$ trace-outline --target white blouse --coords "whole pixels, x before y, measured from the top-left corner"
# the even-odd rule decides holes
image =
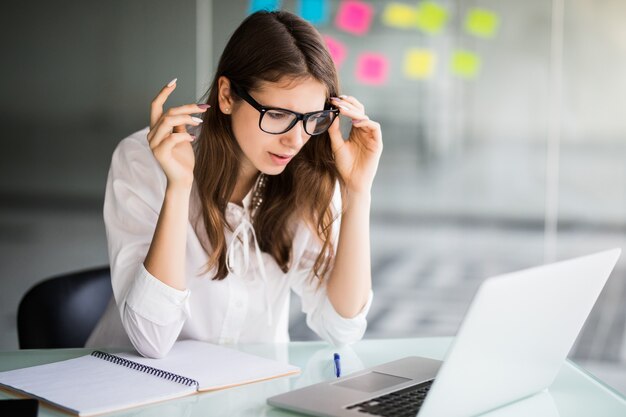
[[[148,145],[146,127],[121,141],[114,151],[108,175],[103,213],[106,231],[114,297],[87,342],[86,347],[133,347],[143,356],[164,357],[176,340],[191,339],[223,344],[289,341],[288,326],[290,289],[300,296],[307,324],[321,338],[334,345],[344,345],[360,340],[366,329],[366,316],[374,296],[371,290],[366,304],[358,315],[348,319],[338,314],[327,297],[325,284],[318,287],[318,280],[308,277],[321,245],[304,221],[298,223],[294,234],[292,267],[285,275],[270,254],[260,252],[250,217],[251,190],[243,201],[243,207],[233,203],[228,203],[225,215],[234,232],[225,229],[229,275],[224,280],[212,280],[215,269],[201,275],[209,257],[200,242],[210,249],[195,188],[191,194],[186,246],[186,290],[182,291],[169,286],[150,274],[143,265],[151,242],[165,194],[166,177]],[[337,186],[333,199],[334,213],[340,213],[341,195]],[[341,217],[333,223],[333,244],[336,249]]]

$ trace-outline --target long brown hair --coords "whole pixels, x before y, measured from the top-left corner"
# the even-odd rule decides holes
[[[326,86],[327,99],[338,94],[339,89],[337,72],[324,41],[318,31],[309,23],[295,15],[284,11],[259,11],[247,17],[234,32],[223,52],[206,101],[211,107],[205,114],[199,137],[195,144],[196,160],[194,175],[203,218],[211,248],[204,248],[210,256],[206,271],[216,267],[215,279],[221,280],[227,277],[225,227],[232,229],[225,219],[225,211],[237,181],[242,153],[233,133],[230,116],[222,113],[218,105],[218,79],[223,76],[247,91],[253,91],[263,82],[295,81],[312,78]],[[306,221],[321,244],[321,250],[313,266],[312,273],[321,282],[330,269],[334,253],[332,242],[332,223],[337,219],[330,206],[337,182],[343,195],[345,188],[335,164],[329,136],[326,132],[312,137],[279,175],[267,176],[263,199],[252,221],[261,250],[270,254],[285,274],[292,266],[292,245],[296,222],[300,219]],[[239,99],[231,88],[231,93],[235,99]]]

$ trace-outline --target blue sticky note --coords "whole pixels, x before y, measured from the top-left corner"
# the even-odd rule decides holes
[[[272,11],[280,9],[280,0],[251,0],[249,4],[248,15],[260,10],[265,10]]]
[[[298,14],[303,18],[311,23],[315,25],[327,23],[328,19],[328,0],[300,0],[299,5],[299,9]]]

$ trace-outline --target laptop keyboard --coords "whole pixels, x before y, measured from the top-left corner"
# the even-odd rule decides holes
[[[395,417],[415,417],[425,399],[428,392],[434,380],[432,380],[397,391],[374,398],[361,403],[346,407],[352,410],[371,415]]]

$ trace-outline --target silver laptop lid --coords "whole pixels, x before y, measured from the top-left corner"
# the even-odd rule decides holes
[[[613,249],[608,251],[490,278],[483,283],[477,293],[428,395],[419,413],[418,417],[466,417],[490,410],[547,388],[555,378],[619,257],[621,249]]]

